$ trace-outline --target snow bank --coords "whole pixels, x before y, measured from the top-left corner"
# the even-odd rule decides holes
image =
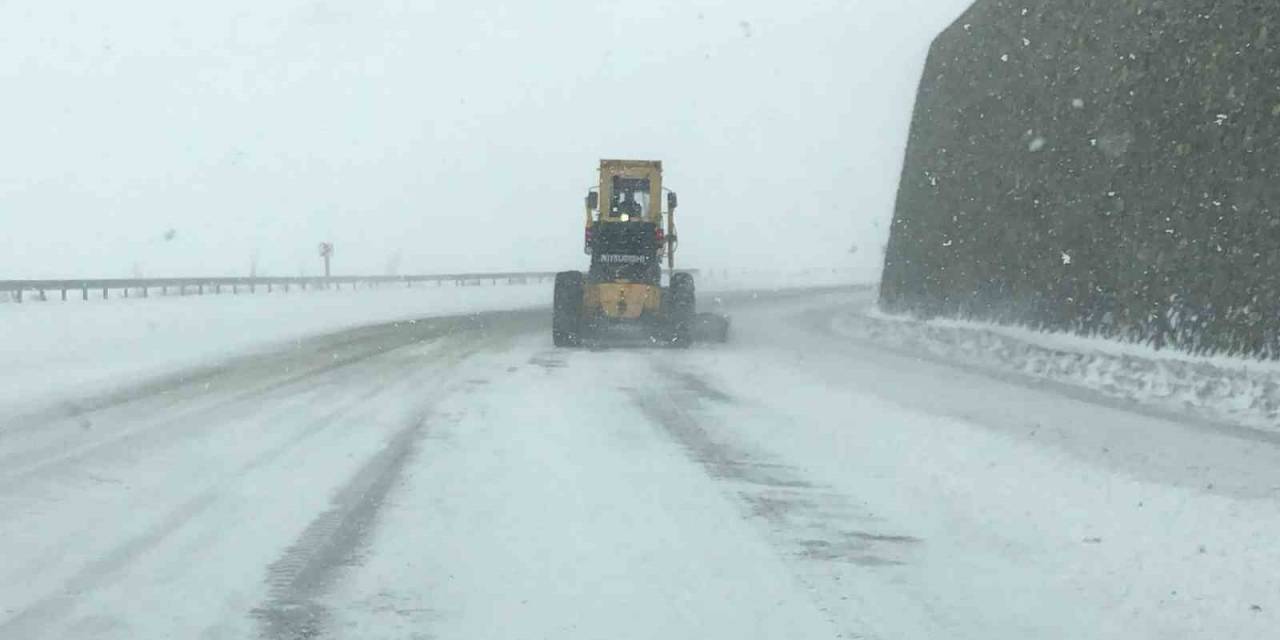
[[[993,370],[1005,371],[1091,390],[1111,397],[1166,410],[1191,413],[1204,419],[1234,423],[1280,433],[1280,363],[1219,357],[1199,357],[1180,352],[1162,351],[1131,343],[958,320],[922,320],[867,310],[839,315],[832,326],[840,335]]]
[[[180,297],[160,297],[0,305],[0,326],[6,327],[0,341],[5,363],[0,370],[0,406],[20,400],[38,402],[55,396],[116,386],[144,376],[162,375],[224,357],[275,346],[287,341],[356,326],[428,316],[545,305],[548,284],[458,287],[449,285],[408,288]]]
[[[152,296],[148,298],[79,299],[0,304],[0,406],[46,403],[67,395],[108,389],[146,377],[163,375],[231,356],[269,348],[306,337],[364,325],[473,312],[548,307],[552,284],[546,281],[508,284],[500,284],[388,286],[372,289],[188,296]],[[699,276],[699,290],[705,293],[750,289],[779,289],[847,283],[850,271],[826,269],[785,271],[712,270]]]

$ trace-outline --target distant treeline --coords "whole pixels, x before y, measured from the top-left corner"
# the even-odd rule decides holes
[[[889,311],[962,316],[1129,339],[1201,353],[1222,352],[1280,358],[1280,1],[1270,0],[980,0],[934,42],[920,89],[885,264],[880,303]]]

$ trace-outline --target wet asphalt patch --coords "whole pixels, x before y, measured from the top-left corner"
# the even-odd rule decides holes
[[[535,355],[528,360],[529,364],[538,366],[548,371],[563,368],[567,366],[564,355],[560,352],[552,351],[547,351]]]

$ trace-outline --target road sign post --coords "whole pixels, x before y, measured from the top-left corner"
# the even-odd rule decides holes
[[[330,260],[333,253],[333,245],[329,242],[321,242],[319,245],[319,254],[322,258],[324,263],[324,275],[327,280],[330,276]]]

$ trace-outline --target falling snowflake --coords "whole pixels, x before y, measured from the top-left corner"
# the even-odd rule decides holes
[[[1229,118],[1228,114],[1218,114],[1215,119],[1215,123],[1219,126],[1224,125]]]
[[[1041,137],[1036,137],[1030,142],[1029,147],[1030,152],[1037,152],[1042,150],[1046,146],[1047,142],[1045,138]]]
[[[1083,109],[1085,105],[1085,101],[1080,98],[1074,98],[1071,103],[1073,108],[1078,109]]]
[[[1008,62],[1009,58],[1008,54],[1003,54],[1000,58],[1002,62]]]
[[[1072,261],[1071,257],[1067,252],[1062,252],[1061,255],[1062,265],[1070,265]]]

